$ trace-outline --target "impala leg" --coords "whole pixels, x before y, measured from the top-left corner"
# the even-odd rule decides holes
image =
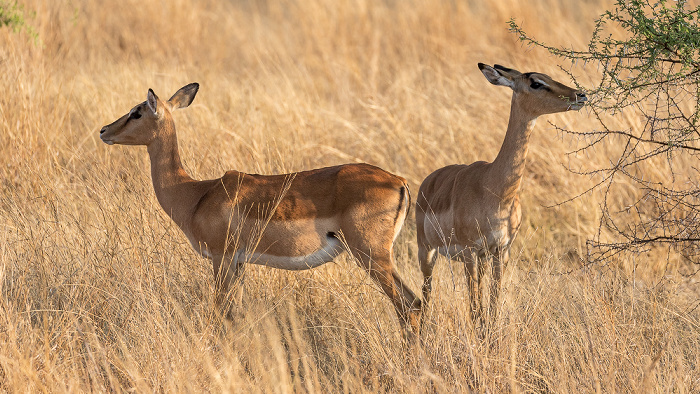
[[[432,275],[433,271],[437,258],[436,249],[419,248],[418,256],[422,273],[424,277],[424,282],[422,288],[422,292],[424,303],[424,305],[427,305],[429,301],[432,288]]]
[[[465,269],[465,275],[467,278],[467,286],[469,290],[470,300],[470,316],[474,325],[479,320],[483,319],[481,287],[481,279],[483,276],[483,261],[477,256],[472,253],[470,256],[462,256]]]
[[[421,309],[421,301],[402,281],[395,269],[392,252],[390,248],[388,251],[372,252],[368,250],[358,250],[354,254],[363,268],[367,271],[372,279],[379,284],[384,293],[389,297],[395,309],[401,324],[405,331],[408,332],[408,328],[417,333],[419,328],[419,317]]]
[[[422,311],[420,321],[420,326],[422,329],[423,326],[432,288],[432,274],[437,258],[436,249],[428,247],[422,244],[419,244],[418,253],[418,257],[421,270],[423,274],[424,280],[422,287]]]
[[[233,303],[232,301],[232,288],[237,284],[236,282],[242,281],[243,261],[238,261],[240,260],[236,254],[232,255],[223,255],[213,256],[213,264],[215,283],[215,307],[219,313],[230,318],[230,310]],[[242,295],[242,291],[239,291],[238,298],[236,304],[240,304]]]
[[[509,250],[503,250],[493,256],[492,275],[490,294],[490,320],[495,320],[497,309],[503,271],[504,271],[509,258]]]

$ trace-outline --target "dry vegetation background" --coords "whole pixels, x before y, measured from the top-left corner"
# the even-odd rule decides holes
[[[504,281],[501,312],[490,334],[481,338],[466,321],[468,297],[461,265],[439,262],[424,344],[419,349],[404,347],[396,318],[388,300],[361,269],[345,258],[314,270],[293,273],[249,266],[237,320],[225,325],[213,313],[212,265],[192,252],[185,238],[157,205],[150,181],[146,149],[102,144],[98,130],[144,100],[149,86],[164,98],[191,81],[202,85],[193,106],[175,114],[184,164],[194,178],[218,177],[227,169],[274,174],[358,161],[372,163],[407,178],[415,192],[422,179],[439,166],[494,158],[504,135],[511,91],[488,84],[475,63],[497,63],[527,71],[541,71],[569,83],[553,57],[521,46],[504,24],[512,16],[531,34],[550,43],[583,47],[589,39],[594,19],[610,6],[610,1],[357,1],[305,0],[271,1],[174,0],[101,2],[27,0],[20,3],[36,14],[26,20],[38,32],[38,45],[26,33],[0,28],[0,388],[4,391],[62,391],[423,392],[700,392],[700,314],[695,269],[664,249],[626,256],[602,265],[582,266],[588,240],[598,229],[600,195],[598,191],[566,204],[553,206],[585,190],[598,180],[573,175],[565,167],[605,165],[617,147],[566,156],[581,143],[558,133],[547,121],[581,130],[597,126],[584,111],[541,118],[533,135],[523,188],[524,220]],[[400,273],[418,293],[421,277],[416,258],[415,223],[410,217],[395,246]],[[639,196],[631,184],[613,190],[621,208]],[[641,120],[627,112],[614,121],[633,127]],[[573,70],[585,80],[597,77],[595,67]]]

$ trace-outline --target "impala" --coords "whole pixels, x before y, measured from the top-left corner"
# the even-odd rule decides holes
[[[434,171],[421,184],[417,200],[416,219],[419,264],[424,277],[422,289],[424,312],[429,301],[433,271],[438,254],[463,262],[467,273],[467,285],[470,293],[471,317],[484,319],[481,289],[481,281],[488,256],[492,261],[492,276],[490,290],[490,311],[495,313],[502,275],[509,258],[509,249],[521,223],[521,208],[519,200],[519,190],[524,170],[530,136],[537,118],[541,115],[581,109],[587,99],[583,92],[566,86],[543,74],[531,72],[523,73],[497,65],[493,67],[480,63],[478,67],[489,82],[495,85],[506,86],[513,90],[510,117],[504,140],[497,157],[491,163],[480,161],[467,165],[459,164],[447,166]]]
[[[393,243],[403,224],[409,208],[410,198],[406,180],[369,164],[348,164],[283,175],[260,175],[228,171],[221,178],[201,181],[192,179],[183,168],[179,155],[175,126],[171,111],[190,106],[200,86],[192,83],[180,89],[167,101],[163,101],[149,88],[146,101],[135,106],[125,115],[100,130],[100,137],[106,144],[145,145],[150,157],[152,181],[157,199],[162,208],[185,234],[195,251],[212,260],[216,287],[216,307],[225,312],[224,304],[231,288],[240,276],[242,267],[245,262],[290,270],[303,270],[321,266],[347,250],[380,286],[392,302],[402,325],[417,329],[420,301],[398,276],[393,259]]]

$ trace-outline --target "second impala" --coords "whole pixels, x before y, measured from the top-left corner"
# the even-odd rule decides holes
[[[292,270],[314,268],[330,261],[347,249],[378,284],[391,300],[402,324],[417,328],[421,302],[397,275],[393,259],[393,243],[404,222],[411,201],[405,179],[368,164],[349,164],[284,175],[259,175],[230,171],[218,179],[200,181],[192,179],[185,171],[180,159],[172,110],[190,106],[200,86],[194,83],[181,88],[167,101],[162,101],[149,88],[146,101],[135,106],[125,115],[100,130],[101,139],[107,144],[146,145],[150,157],[152,181],[159,204],[185,234],[196,251],[212,260],[217,291],[216,303],[221,309],[245,262]]]
[[[495,315],[502,272],[509,259],[510,246],[517,233],[522,219],[519,195],[520,184],[523,176],[530,137],[537,118],[542,115],[581,109],[587,100],[585,92],[563,85],[544,74],[532,72],[524,73],[498,65],[490,66],[479,62],[478,67],[489,82],[495,85],[509,87],[512,91],[510,118],[502,146],[496,158],[490,163],[478,161],[469,165],[457,164],[437,169],[422,182],[417,200],[416,219],[419,263],[424,276],[423,293],[423,309],[427,307],[431,290],[433,270],[438,253],[464,262],[470,295],[471,316],[482,320],[485,316],[482,304],[481,281],[487,257],[492,257],[492,274],[490,294],[490,313]]]

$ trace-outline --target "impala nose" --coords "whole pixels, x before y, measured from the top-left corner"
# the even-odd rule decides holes
[[[576,93],[576,97],[577,101],[581,101],[583,102],[587,101],[587,97],[585,93],[581,91]]]
[[[100,130],[100,137],[104,143],[109,144],[107,145],[112,145],[115,143],[108,138],[110,137],[105,138],[105,133],[108,129],[107,125]]]

